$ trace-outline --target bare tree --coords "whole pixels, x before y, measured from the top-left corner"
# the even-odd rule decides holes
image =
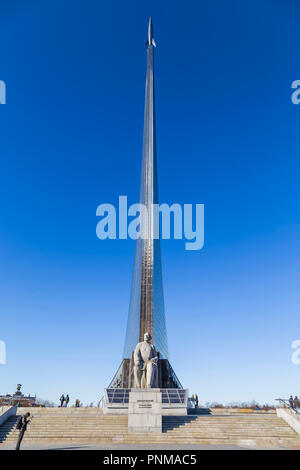
[[[49,407],[55,407],[55,403],[49,400],[46,400],[39,398],[36,399],[36,403],[38,406]]]

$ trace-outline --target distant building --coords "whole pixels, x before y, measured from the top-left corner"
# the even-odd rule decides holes
[[[21,391],[21,389],[22,385],[18,383],[16,392],[12,395],[8,394],[0,396],[0,406],[10,405],[15,406],[30,407],[39,405],[36,402],[36,396],[29,396],[31,395],[25,396]]]

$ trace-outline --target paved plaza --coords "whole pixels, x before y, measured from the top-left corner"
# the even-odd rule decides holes
[[[52,444],[45,445],[41,444],[22,444],[22,450],[147,450],[194,450],[243,450],[266,450],[265,448],[257,447],[242,447],[230,445],[165,445],[161,444],[155,445],[122,445],[97,445],[75,444],[66,443],[68,444]],[[0,450],[14,450],[15,446],[8,444],[0,444]],[[282,450],[283,448],[276,447],[272,449]]]

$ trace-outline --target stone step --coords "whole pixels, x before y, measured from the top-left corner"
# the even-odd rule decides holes
[[[290,433],[283,433],[279,435],[271,432],[267,433],[256,434],[250,433],[244,433],[242,434],[237,432],[219,433],[212,433],[208,432],[198,433],[188,433],[183,434],[175,434],[161,433],[160,436],[169,436],[173,438],[190,438],[195,437],[195,438],[203,436],[210,437],[217,437],[215,436],[225,437],[236,436],[259,437],[263,436],[268,437],[296,437],[299,439],[296,434]],[[65,434],[77,436],[93,436],[108,436],[112,435],[117,436],[125,436],[130,434],[126,431],[122,432],[98,432],[100,433],[93,432],[86,432],[82,431],[76,432],[72,430],[68,431],[62,431],[54,430],[56,431],[40,432],[33,432],[33,431],[25,433],[28,437],[37,436],[44,436],[61,435]],[[9,436],[17,435],[17,431],[16,433],[10,433]]]
[[[228,429],[237,429],[241,431],[246,429],[254,431],[259,430],[278,429],[276,430],[286,429],[286,427],[282,426],[283,427],[278,426],[266,427],[260,427],[240,426],[217,426],[213,425],[215,426],[198,426],[190,427],[186,426],[186,427],[182,426],[168,427],[163,426],[163,429],[170,430],[176,430],[180,432],[181,432],[186,429],[188,429],[192,431],[195,430],[200,429],[198,430],[205,429],[223,429],[221,430]]]
[[[286,430],[290,430],[290,432],[294,432],[289,428],[284,426],[280,427],[264,428],[237,427],[215,426],[202,426],[190,428],[184,427],[163,427],[163,431],[165,432],[182,434],[184,432],[194,433],[195,432],[206,432],[210,431],[215,432],[234,432],[232,431],[241,432],[246,432],[250,433],[265,432],[271,431],[276,433],[285,432]],[[61,425],[52,426],[47,424],[42,423],[40,424],[31,424],[28,428],[28,433],[32,430],[43,430],[47,431],[52,429],[56,430],[60,429],[89,430],[99,430],[103,431],[108,430],[113,430],[117,431],[127,429],[126,425],[121,426],[119,425],[103,425],[101,424],[90,426],[87,424],[82,423],[75,426],[70,426],[65,424]],[[12,431],[16,428],[7,427],[9,428],[2,428],[1,433]]]
[[[275,423],[279,420],[277,419],[268,419],[264,420],[252,419],[254,420],[245,419],[241,418],[241,419],[234,417],[229,417],[228,420],[225,416],[224,418],[210,416],[212,417],[204,418],[197,418],[192,420],[178,419],[174,420],[162,418],[164,422],[172,422],[170,423],[179,422],[187,423],[202,422],[223,422],[232,423],[236,422],[247,423],[247,422],[260,424],[261,423]]]
[[[115,436],[95,436],[91,435],[83,436],[76,436],[66,434],[50,436],[48,435],[26,436],[24,437],[24,441],[58,441],[71,440],[79,442],[87,442],[91,441],[96,442],[105,442],[120,441],[124,443],[138,442],[143,443],[165,442],[169,443],[173,442],[180,443],[200,443],[204,441],[212,443],[216,441],[223,443],[229,442],[231,443],[243,440],[272,442],[275,443],[288,443],[299,446],[300,445],[300,441],[298,437],[287,437],[283,438],[275,436],[265,437],[258,437],[244,436],[246,437],[234,436],[213,436],[215,437],[200,436],[196,438],[189,436],[172,437],[164,434],[158,436],[148,435],[131,435],[127,434]],[[10,441],[17,441],[18,434],[17,434],[8,440]]]
[[[173,444],[182,445],[186,444],[205,445],[228,445],[245,446],[268,447],[299,447],[299,440],[291,439],[236,439],[209,439],[206,438],[202,439],[189,439],[181,440],[177,439],[159,440],[147,439],[147,445],[152,444]],[[131,445],[134,444],[145,444],[145,436],[139,440],[137,439],[125,439],[127,440],[119,439],[104,440],[99,439],[83,438],[80,440],[72,438],[64,438],[66,437],[57,439],[53,438],[49,439],[30,439],[24,438],[23,442],[30,443],[38,443],[44,444],[48,443],[51,444],[56,443],[60,444],[65,443],[92,444],[90,443],[99,444],[115,444],[119,443]],[[16,440],[7,442],[15,443],[17,439]]]
[[[147,442],[169,442],[173,441],[184,442],[191,442],[196,443],[204,439],[207,440],[216,440],[227,441],[225,440],[234,441],[237,439],[255,440],[262,439],[288,440],[292,440],[296,442],[299,447],[300,443],[299,439],[292,436],[256,436],[251,435],[249,436],[231,435],[227,436],[221,435],[208,436],[210,435],[190,436],[168,436],[162,435],[156,438],[152,437],[150,438],[143,436],[139,438],[136,435],[131,438],[127,435],[100,435],[80,434],[80,435],[64,433],[54,433],[53,435],[49,434],[41,435],[41,434],[25,436],[24,440],[35,440],[38,442],[45,439],[61,439],[62,441],[65,439],[72,439],[80,442],[85,439],[89,440],[93,440],[101,442],[117,439],[125,443],[138,440],[144,443]],[[18,435],[14,435],[7,438],[6,442],[18,440]]]
[[[279,434],[270,432],[266,434],[264,433],[257,434],[247,433],[232,432],[224,433],[219,432],[219,433],[204,432],[202,433],[189,433],[187,432],[183,434],[173,434],[163,433],[156,437],[160,438],[161,436],[173,438],[190,438],[207,437],[211,438],[218,437],[226,438],[238,436],[245,437],[275,437],[280,438],[291,437],[296,438],[300,441],[296,434],[287,432]],[[31,431],[26,433],[26,437],[60,436],[64,435],[75,436],[122,436],[122,437],[131,435],[126,431],[120,432],[103,432],[81,431],[75,431],[71,430],[69,431],[65,430],[61,431],[56,430],[52,431],[41,432],[43,431],[35,432]],[[17,430],[15,433],[11,433],[6,437],[14,436],[18,436]],[[135,432],[133,435],[136,436]]]

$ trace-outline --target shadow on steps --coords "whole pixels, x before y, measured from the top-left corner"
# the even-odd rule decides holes
[[[203,415],[209,415],[211,414],[211,410],[208,408],[188,408],[188,415],[198,415],[196,416]]]
[[[162,419],[162,424],[163,432],[167,432],[168,431],[179,427],[189,423],[195,420],[198,416],[205,415],[211,415],[211,410],[208,408],[189,408],[188,411],[188,415],[186,416],[163,416]]]
[[[6,439],[7,437],[13,430],[14,429],[19,417],[19,416],[14,415],[16,416],[12,416],[0,426],[0,443],[3,443]]]
[[[196,414],[195,416],[163,416],[162,419],[162,432],[164,433],[173,429],[179,428],[179,427],[189,423],[197,419],[197,418]]]

